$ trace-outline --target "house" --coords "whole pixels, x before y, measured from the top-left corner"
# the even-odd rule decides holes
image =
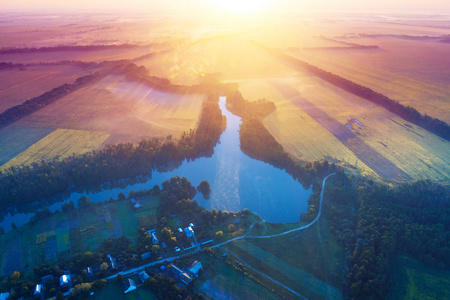
[[[45,283],[50,280],[53,280],[54,276],[53,278],[53,275],[49,275],[41,277],[41,282],[44,283]]]
[[[0,296],[0,300],[4,300],[8,299],[10,294],[7,292],[5,293],[1,293]]]
[[[93,271],[94,270],[90,267],[87,268],[87,273],[89,277],[92,277],[94,275]]]
[[[144,283],[146,279],[150,278],[150,277],[145,271],[141,271],[143,272],[139,273],[139,277],[142,283]]]
[[[188,238],[190,238],[194,236],[194,232],[192,228],[193,227],[186,227],[184,230],[185,233]]]
[[[151,258],[151,252],[148,252],[141,255],[142,260],[145,260]]]
[[[34,291],[34,295],[38,295],[40,294],[42,289],[42,285],[38,284],[37,284]]]
[[[196,276],[198,276],[198,272],[202,269],[202,266],[201,262],[195,261],[191,266],[189,269],[189,272]]]
[[[140,201],[141,200],[139,200],[135,198],[133,198],[132,200],[131,198],[131,203],[135,209],[137,209],[143,207],[143,206]]]
[[[178,228],[178,232],[181,233],[183,232],[182,228]]]
[[[155,233],[153,233],[151,234],[152,238],[152,244],[155,245],[159,244],[159,241]]]
[[[109,254],[108,253],[107,257],[109,260],[109,262],[111,269],[117,269],[117,264],[116,259]]]
[[[190,222],[189,227],[194,227],[194,225],[195,224],[191,223]]]
[[[136,288],[137,288],[135,283],[134,280],[128,278],[125,282],[124,290],[124,294],[126,294],[132,291],[136,290]]]
[[[62,275],[60,278],[60,286],[63,286],[70,283],[71,280],[70,275]]]
[[[180,277],[180,280],[184,283],[188,285],[192,280],[192,278],[186,273],[182,273]]]
[[[172,264],[170,269],[172,272],[177,278],[181,276],[184,272],[179,268],[175,265]]]

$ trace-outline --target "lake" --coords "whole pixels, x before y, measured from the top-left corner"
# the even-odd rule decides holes
[[[227,119],[227,127],[220,137],[220,142],[215,146],[213,155],[208,158],[200,158],[193,161],[185,161],[177,169],[167,172],[162,172],[153,171],[151,179],[144,183],[130,185],[124,188],[109,189],[94,193],[72,193],[67,200],[73,200],[75,204],[82,195],[88,195],[93,202],[106,201],[111,197],[117,200],[117,196],[121,191],[127,196],[130,190],[150,189],[156,184],[161,187],[162,182],[175,176],[185,177],[191,182],[193,186],[197,186],[201,181],[206,180],[210,183],[211,189],[210,200],[205,200],[199,192],[195,197],[199,205],[208,209],[224,210],[235,212],[247,208],[261,217],[265,221],[273,223],[290,223],[300,221],[300,214],[307,211],[307,199],[312,192],[311,188],[305,189],[285,171],[274,167],[267,163],[253,159],[242,152],[240,148],[239,131],[241,119],[227,110],[225,97],[221,97],[219,101],[220,108]],[[24,214],[8,215],[0,224],[6,231],[10,230],[12,221],[19,226],[26,223],[33,214]],[[62,202],[53,204],[49,207],[52,212],[61,208]]]

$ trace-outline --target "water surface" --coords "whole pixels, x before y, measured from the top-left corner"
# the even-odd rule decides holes
[[[311,189],[305,189],[285,171],[276,168],[267,163],[253,159],[242,152],[240,148],[239,133],[240,118],[234,115],[226,109],[226,99],[221,97],[219,103],[222,113],[227,117],[227,127],[221,136],[220,141],[215,147],[213,157],[205,158],[200,158],[193,161],[184,161],[179,168],[168,172],[162,172],[153,171],[151,179],[144,183],[140,183],[121,188],[106,190],[94,193],[73,193],[68,197],[75,202],[84,194],[88,196],[95,202],[107,200],[111,197],[117,200],[117,196],[121,191],[127,196],[130,190],[150,189],[156,184],[160,186],[162,182],[175,176],[186,177],[196,187],[202,180],[208,180],[212,191],[209,200],[205,200],[199,192],[194,198],[203,207],[208,209],[225,210],[235,212],[247,208],[260,216],[263,220],[273,223],[282,223],[299,222],[301,213],[307,210],[307,200],[312,191]],[[33,214],[19,214],[5,218],[1,225],[8,231],[12,222],[19,225],[26,223]],[[62,203],[56,203],[49,208],[53,211],[62,207]]]

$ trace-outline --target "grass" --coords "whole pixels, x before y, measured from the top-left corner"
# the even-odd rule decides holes
[[[94,299],[126,299],[135,300],[133,299],[152,300],[156,298],[151,291],[140,287],[136,290],[127,294],[124,294],[122,289],[119,285],[115,283],[115,280],[111,280],[105,287],[97,291],[92,297]]]
[[[51,160],[57,158],[65,158],[75,154],[79,155],[88,152],[98,149],[109,136],[110,135],[102,132],[94,132],[77,130],[57,129],[32,145],[24,151],[9,161],[0,168],[3,170],[7,169],[12,166],[23,165],[28,165],[45,160]]]
[[[260,270],[264,273],[281,282],[305,296],[309,298],[315,298],[338,299],[342,298],[340,291],[334,287],[313,276],[313,275],[295,267],[272,254],[262,249],[247,241],[239,241],[232,244],[230,247],[236,254],[254,267]]]
[[[450,292],[450,271],[443,271],[423,264],[407,256],[398,256],[395,261],[393,267],[393,288],[387,299],[448,299]]]
[[[20,124],[30,126],[42,126],[100,132],[104,132],[111,135],[106,144],[125,142],[135,143],[140,142],[143,138],[172,136],[177,139],[183,132],[196,127],[205,95],[195,94],[180,94],[160,92],[143,83],[126,80],[123,76],[115,75],[110,75],[95,83],[80,89],[19,121]]]
[[[212,299],[222,298],[227,296],[237,299],[282,299],[279,295],[247,276],[228,265],[220,260],[216,259],[194,283],[195,292],[200,292]]]
[[[136,242],[138,233],[139,225],[138,219],[135,217],[135,213],[128,199],[124,201],[118,201],[114,202],[123,232],[123,235],[130,239],[132,242]]]

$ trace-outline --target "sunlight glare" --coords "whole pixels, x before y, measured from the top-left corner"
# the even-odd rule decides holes
[[[223,11],[234,13],[249,13],[261,11],[263,9],[273,2],[273,0],[213,0],[214,4]]]

